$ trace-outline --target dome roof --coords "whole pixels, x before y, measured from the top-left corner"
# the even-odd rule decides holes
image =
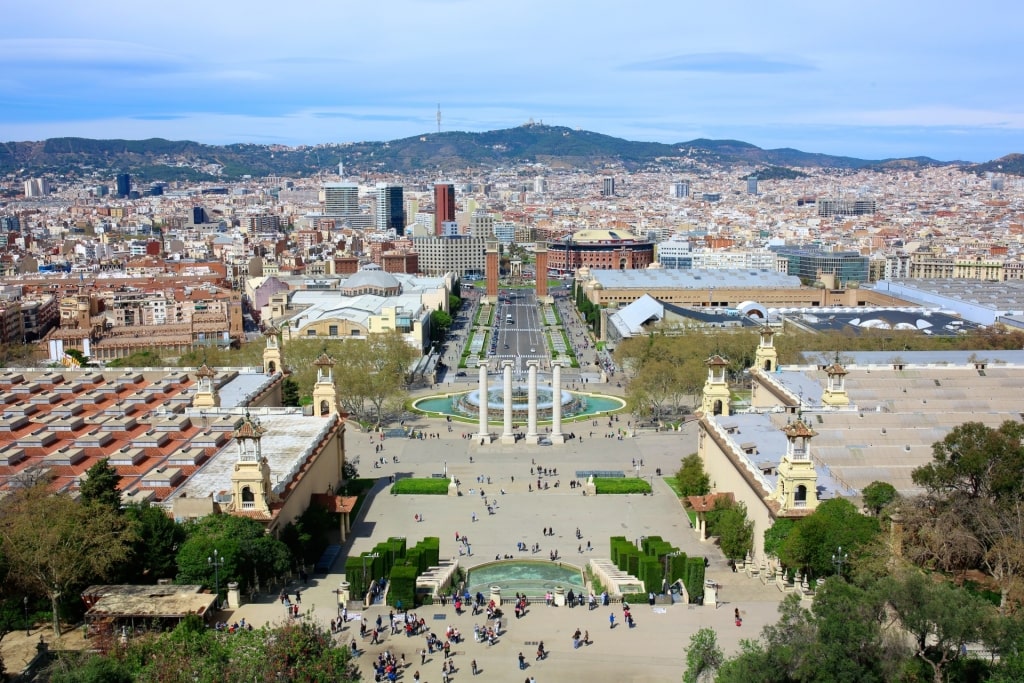
[[[355,289],[368,286],[383,289],[390,289],[401,288],[400,282],[393,275],[382,270],[376,269],[363,268],[352,275],[341,284],[343,289]]]

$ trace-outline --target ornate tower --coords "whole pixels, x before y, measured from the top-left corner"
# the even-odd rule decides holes
[[[324,350],[314,363],[317,368],[317,378],[313,391],[313,398],[314,414],[318,416],[338,415],[337,394],[333,376],[333,368],[336,363]]]
[[[827,375],[827,385],[822,397],[822,403],[829,406],[836,407],[842,407],[849,406],[850,400],[845,388],[845,376],[849,373],[837,362],[834,363],[825,368]]]
[[[542,241],[538,241],[535,246],[535,267],[536,293],[539,300],[545,299],[548,295],[548,256],[547,243]]]
[[[816,492],[817,475],[810,454],[810,439],[817,434],[800,419],[787,425],[783,430],[787,438],[787,450],[778,468],[777,485],[771,499],[779,502],[783,511],[798,509],[814,510],[818,503]]]
[[[487,299],[492,303],[496,303],[498,298],[500,269],[499,246],[498,241],[487,241],[485,249],[485,273],[486,295]]]
[[[263,352],[263,357],[264,373],[270,375],[284,371],[283,357],[281,349],[280,331],[276,327],[272,326],[265,331],[266,342],[266,346]]]
[[[204,362],[202,366],[196,371],[197,383],[196,394],[192,402],[192,407],[197,408],[204,408],[219,407],[219,396],[217,392],[214,380],[216,373]]]
[[[760,341],[755,353],[755,364],[757,368],[765,372],[773,372],[777,370],[778,364],[778,356],[773,344],[773,339],[775,332],[766,324],[760,329]]]
[[[253,419],[247,412],[243,421],[233,435],[237,446],[237,460],[231,478],[233,496],[232,501],[232,511],[259,511],[269,514],[271,504],[277,501],[277,495],[273,493],[268,462],[261,452],[260,440],[265,431],[260,425],[258,420]]]
[[[726,378],[726,369],[729,362],[717,354],[708,358],[705,362],[709,369],[708,377],[703,389],[702,396],[701,409],[704,415],[730,415],[729,406],[730,394]]]

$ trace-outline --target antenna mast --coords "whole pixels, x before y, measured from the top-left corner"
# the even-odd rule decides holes
[[[440,133],[441,131],[441,122],[442,118],[440,105],[438,102],[437,109],[436,117],[437,125],[437,132]]]

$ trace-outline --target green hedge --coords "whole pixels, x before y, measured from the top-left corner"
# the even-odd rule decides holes
[[[391,568],[390,577],[390,586],[387,593],[387,604],[391,606],[397,606],[400,600],[403,609],[415,607],[415,592],[416,580],[419,572],[417,567],[407,564],[399,564]]]
[[[417,546],[425,557],[425,561],[426,567],[439,566],[440,541],[439,537],[426,537],[419,542]]]
[[[660,593],[662,588],[663,578],[664,573],[662,564],[657,558],[648,556],[642,556],[639,560],[639,572],[635,575],[643,582],[645,587],[648,592]]]
[[[651,493],[651,488],[650,483],[646,480],[638,478],[594,478],[596,494],[624,494]]]
[[[391,488],[391,493],[395,495],[447,495],[450,482],[448,478],[404,478],[396,481]]]
[[[685,562],[682,579],[689,595],[690,602],[696,602],[698,596],[703,596],[704,592],[705,572],[704,561],[702,557],[688,557]]]

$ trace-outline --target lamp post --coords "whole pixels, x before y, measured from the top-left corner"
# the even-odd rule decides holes
[[[25,622],[26,636],[30,636],[30,625],[28,615],[28,607],[29,599],[27,595],[23,599],[24,610],[25,618]]]
[[[212,557],[208,556],[208,565],[213,567],[215,574],[215,587],[216,603],[219,609],[220,602],[219,597],[219,570],[225,563],[225,559],[219,555],[218,550],[214,549]]]
[[[832,560],[837,570],[837,575],[842,576],[843,566],[848,561],[848,553],[844,552],[840,545],[832,556]]]
[[[362,589],[364,596],[367,589],[366,574],[366,559],[376,559],[379,557],[379,553],[371,553],[362,555]]]

